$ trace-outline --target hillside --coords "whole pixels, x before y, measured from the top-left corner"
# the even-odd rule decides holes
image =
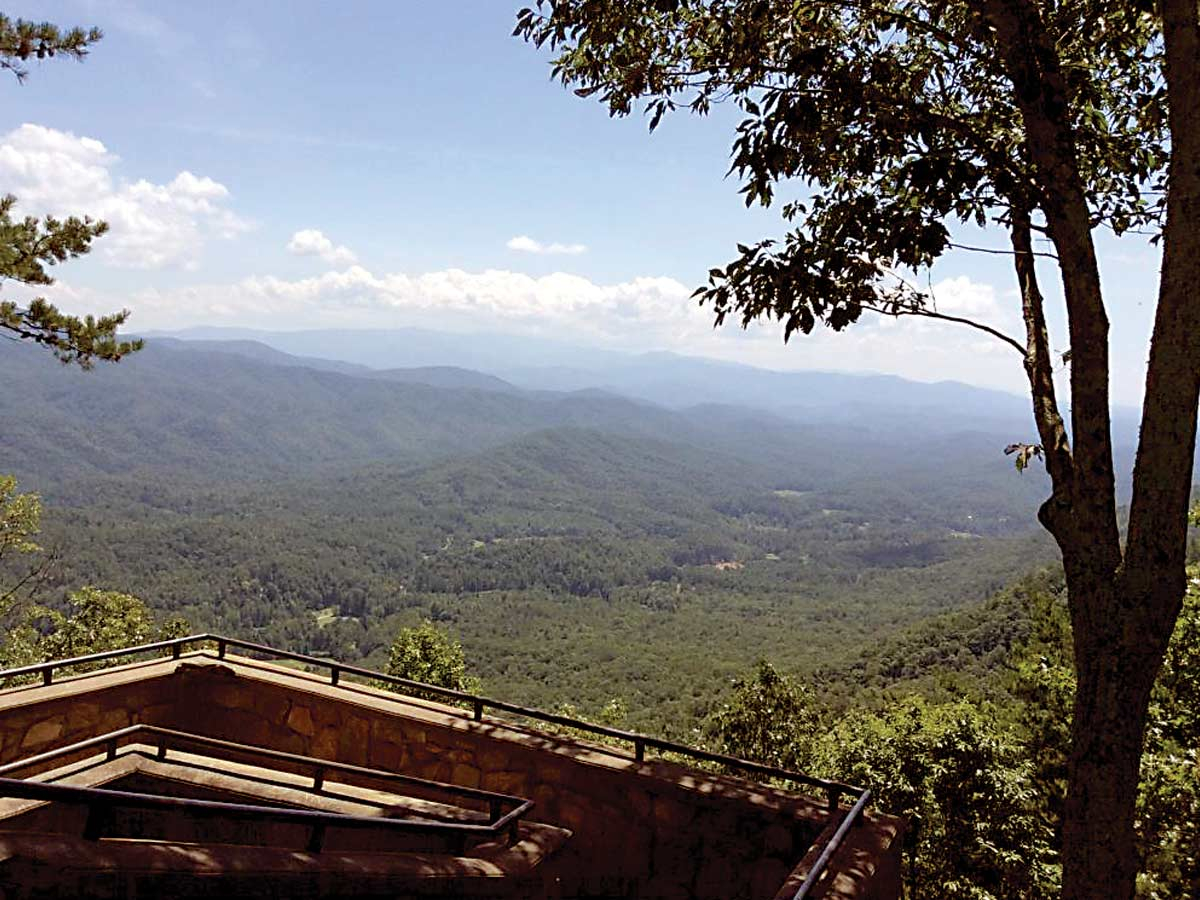
[[[763,654],[800,673],[853,669],[865,643],[904,635],[930,616],[971,607],[1054,551],[1035,528],[1033,513],[1046,488],[1041,474],[1018,476],[1000,450],[1008,436],[942,422],[943,432],[899,427],[867,417],[809,424],[747,405],[708,403],[672,409],[595,390],[572,393],[524,390],[454,368],[415,373],[320,368],[259,344],[160,342],[119,365],[84,374],[22,352],[0,356],[0,373],[12,387],[3,400],[5,466],[47,499],[44,543],[64,549],[51,592],[89,582],[137,594],[161,611],[185,614],[194,624],[307,651],[379,663],[397,628],[432,616],[459,635],[490,692],[549,706],[568,700],[596,710],[614,696],[627,699],[635,722],[660,729],[691,720],[719,698],[728,679]]]
[[[485,373],[523,389],[565,392],[600,390],[674,408],[714,403],[771,412],[802,421],[847,423],[885,420],[890,428],[904,421],[941,431],[981,426],[1027,428],[1028,402],[1024,397],[956,382],[922,383],[888,375],[821,372],[785,372],[664,352],[639,354],[574,345],[550,339],[488,333],[451,333],[412,328],[380,331],[316,330],[285,332],[203,328],[170,333],[189,342],[255,342],[289,354],[368,366],[376,370],[448,366]]]
[[[424,366],[408,368],[375,370],[371,372],[370,377],[389,381],[422,384],[435,387],[517,393],[520,389],[498,377],[455,366]]]
[[[190,480],[240,480],[307,473],[381,460],[415,462],[494,445],[524,433],[560,425],[601,427],[633,434],[655,434],[687,426],[674,414],[617,397],[585,397],[430,385],[388,373],[368,373],[367,377],[310,368],[292,359],[254,358],[209,347],[167,342],[154,344],[120,364],[85,372],[62,366],[35,348],[18,346],[0,355],[0,377],[9,388],[0,399],[0,417],[6,423],[4,441],[15,473],[52,492],[70,477],[172,472]]]

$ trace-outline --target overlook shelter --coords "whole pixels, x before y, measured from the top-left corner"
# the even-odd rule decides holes
[[[868,811],[869,795],[861,789],[731,759],[664,741],[219,636],[201,635],[0,673],[0,741],[0,891],[5,899],[56,897],[566,897],[895,900],[900,894],[900,821]],[[799,793],[762,782],[797,784]],[[385,690],[385,683],[419,696]]]

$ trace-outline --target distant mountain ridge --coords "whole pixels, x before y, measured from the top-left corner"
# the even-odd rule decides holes
[[[6,465],[32,489],[69,490],[82,479],[163,476],[192,483],[261,481],[325,475],[375,464],[409,467],[478,454],[557,429],[583,429],[596,440],[653,440],[675,447],[676,456],[697,452],[722,455],[732,479],[737,467],[771,472],[779,488],[855,479],[874,485],[885,472],[908,472],[903,481],[934,497],[942,495],[938,483],[990,483],[989,491],[1016,490],[1022,507],[1041,489],[1035,475],[1017,482],[1001,452],[1006,435],[982,429],[976,437],[952,414],[933,416],[935,432],[861,415],[801,423],[781,413],[715,401],[676,409],[591,388],[569,393],[522,389],[492,376],[450,366],[376,371],[352,363],[295,357],[254,342],[151,339],[145,349],[118,364],[84,372],[62,366],[36,348],[17,346],[0,354],[0,376],[9,388],[0,398]],[[890,491],[886,476],[872,490]]]
[[[207,339],[186,340],[168,337],[151,337],[152,342],[182,350],[203,350],[234,355],[269,364],[336,372],[366,378],[424,384],[437,387],[466,388],[512,392],[518,388],[497,377],[454,366],[427,366],[381,370],[364,365],[342,360],[308,356],[299,356],[284,352],[259,341],[244,339],[223,340]]]
[[[711,404],[744,408],[811,425],[863,428],[878,435],[904,433],[933,440],[966,430],[997,435],[1004,444],[1036,440],[1030,403],[1025,396],[953,381],[918,382],[891,375],[815,371],[776,371],[730,362],[658,352],[636,354],[578,346],[558,341],[508,335],[447,333],[415,328],[372,331],[339,330],[286,332],[203,328],[171,333],[187,340],[251,341],[288,354],[300,354],[306,365],[323,358],[326,365],[350,364],[387,370],[403,363],[406,380],[445,386],[454,381],[481,389],[547,391],[583,397],[620,397],[680,410]],[[1133,407],[1115,407],[1112,420],[1117,473],[1131,471],[1141,412]],[[448,380],[432,371],[446,367],[471,370]],[[1129,489],[1122,478],[1117,485],[1122,497]]]
[[[367,376],[319,369],[247,352],[157,339],[117,365],[99,366],[89,373],[65,367],[37,348],[17,345],[0,352],[0,376],[8,388],[0,397],[6,470],[47,483],[91,475],[126,475],[143,470],[232,479],[288,476],[384,460],[414,463],[493,446],[529,432],[562,425],[592,426],[627,433],[657,434],[674,429],[675,414],[623,398],[570,398],[565,395],[429,385],[390,373],[366,372]],[[443,381],[476,382],[480,379],[441,371],[432,374]]]
[[[871,418],[910,419],[919,427],[956,428],[983,425],[1030,429],[1029,401],[1022,396],[952,381],[924,383],[889,375],[807,371],[776,371],[735,363],[660,352],[637,354],[577,346],[544,339],[492,334],[450,334],[421,329],[366,331],[339,330],[283,332],[205,328],[169,333],[185,340],[254,341],[283,352],[388,370],[401,367],[406,371],[449,367],[497,378],[509,387],[556,392],[604,391],[676,409],[714,402],[766,410],[801,421],[849,423]]]
[[[232,355],[268,364],[291,367],[309,368],[321,371],[327,371],[368,376],[374,372],[370,367],[340,360],[317,357],[298,356],[281,351],[262,342],[246,339],[224,340],[211,340],[205,339],[187,340],[162,336],[155,336],[147,340],[159,349],[168,348],[180,351],[205,351]]]

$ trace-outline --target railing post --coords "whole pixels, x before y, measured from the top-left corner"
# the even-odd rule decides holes
[[[48,665],[42,669],[43,686],[48,686],[52,684],[53,676],[53,669],[52,665]]]
[[[330,684],[335,686],[339,684],[341,669],[337,666],[332,666],[330,670]]]
[[[325,768],[322,766],[318,766],[315,770],[313,778],[313,790],[318,791],[322,789],[325,778]]]
[[[111,815],[111,809],[101,801],[88,805],[88,812],[83,835],[85,839],[93,841],[99,840],[107,829]]]
[[[498,821],[502,814],[502,802],[496,799],[489,800],[489,824],[493,824]]]
[[[175,659],[179,659],[181,655],[181,643],[176,642],[172,647],[172,657]]]
[[[639,738],[634,740],[635,758],[637,762],[643,762],[645,757],[645,743]]]
[[[483,700],[476,698],[473,702],[473,715],[474,721],[478,722],[482,720],[484,707]]]
[[[828,795],[828,809],[831,814],[836,814],[839,808],[841,792],[835,788],[830,787]]]
[[[322,849],[325,835],[326,827],[325,823],[319,823],[314,825],[309,840],[307,848],[310,853],[320,853]]]
[[[117,748],[117,742],[115,738],[108,741],[106,747],[106,757],[109,761],[115,759]]]
[[[227,648],[227,644],[225,640],[219,639],[217,642],[217,652],[218,658],[225,659]]]
[[[160,736],[157,749],[156,758],[159,760],[165,760],[167,753],[166,739]]]

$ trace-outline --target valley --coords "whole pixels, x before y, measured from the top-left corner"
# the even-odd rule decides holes
[[[918,429],[886,418],[843,409],[818,423],[746,403],[669,407],[608,392],[521,389],[485,373],[442,367],[381,371],[288,355],[259,343],[162,340],[119,366],[82,374],[33,355],[0,356],[1,375],[19,386],[22,407],[5,410],[4,469],[44,496],[44,544],[60,552],[48,596],[88,583],[141,596],[159,613],[183,615],[192,625],[302,651],[380,666],[397,629],[432,618],[462,641],[472,668],[495,696],[551,708],[568,702],[587,714],[620,699],[636,727],[683,734],[720,702],[731,680],[761,657],[805,678],[836,682],[865,649],[933,616],[978,605],[1022,573],[1054,559],[1053,545],[1035,528],[1033,513],[1046,488],[1040,473],[1017,474],[1000,451],[1011,435],[966,426],[923,385],[911,385],[910,405],[921,410]],[[988,408],[989,391],[972,404],[1001,428],[1006,409]],[[662,362],[665,379],[695,379],[693,361],[674,372]]]

